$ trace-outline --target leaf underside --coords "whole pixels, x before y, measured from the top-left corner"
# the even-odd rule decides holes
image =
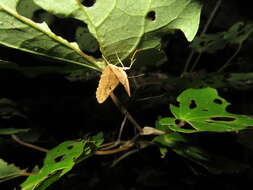
[[[55,35],[49,28],[46,23],[36,23],[29,19],[20,15],[16,10],[19,0],[0,0],[0,44],[9,47],[25,51],[30,53],[47,57],[61,61],[81,65],[95,70],[99,70],[96,66],[91,64],[83,55],[83,54],[76,43],[71,43],[64,39],[59,36]]]
[[[61,17],[71,17],[85,22],[88,26],[89,30],[97,40],[99,43],[100,49],[104,55],[104,56],[108,58],[112,64],[116,63],[117,59],[115,55],[117,53],[122,60],[129,56],[136,49],[148,49],[158,47],[160,44],[161,36],[167,34],[169,30],[177,29],[181,30],[189,41],[191,41],[195,35],[198,29],[201,6],[200,2],[196,0],[149,0],[151,1],[143,0],[106,0],[108,1],[98,0],[90,7],[83,6],[79,1],[73,0],[64,0],[60,1],[54,0],[34,0],[35,3],[44,9],[51,13]]]

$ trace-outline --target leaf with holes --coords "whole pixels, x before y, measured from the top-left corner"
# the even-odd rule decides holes
[[[92,155],[96,146],[96,142],[91,141],[87,140],[82,140],[80,141],[66,141],[54,148],[48,152],[44,161],[43,167],[40,169],[39,173],[28,177],[26,181],[22,185],[21,183],[22,190],[43,190],[56,181],[65,174],[70,171],[77,162],[80,156],[87,158]]]
[[[200,1],[196,0],[149,0],[151,1],[143,0],[110,0],[82,1],[72,0],[53,1],[51,0],[34,0],[35,3],[44,9],[60,17],[71,17],[85,22],[88,26],[89,30],[97,40],[99,43],[100,49],[105,56],[113,63],[117,62],[115,55],[116,52],[122,60],[127,57],[136,49],[145,49],[154,48],[160,46],[161,37],[173,29],[177,29],[181,30],[189,41],[191,41],[198,30],[201,7]]]
[[[71,43],[61,37],[54,34],[50,29],[46,23],[37,23],[19,14],[16,9],[19,4],[19,0],[0,0],[0,44],[8,47],[17,49],[38,55],[45,56],[57,60],[84,66],[96,70],[100,70],[96,65],[91,64],[96,62],[92,58],[84,54],[80,49],[76,43]]]
[[[26,172],[25,170],[21,170],[21,169],[12,164],[9,164],[4,161],[5,160],[0,159],[0,183],[4,181],[12,179],[16,177],[22,176],[23,175],[22,173]]]
[[[177,101],[179,102],[179,106],[170,105],[170,109],[175,118],[163,118],[159,120],[157,128],[163,130],[170,130],[187,133],[206,131],[213,132],[226,132],[237,131],[245,129],[250,126],[253,126],[253,118],[249,116],[230,113],[226,111],[226,107],[231,104],[224,99],[220,97],[215,89],[211,88],[204,88],[202,89],[188,89],[183,92],[178,96]]]

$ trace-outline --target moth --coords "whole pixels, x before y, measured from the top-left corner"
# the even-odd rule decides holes
[[[110,95],[119,84],[120,83],[123,85],[125,90],[130,97],[131,95],[129,83],[128,77],[125,71],[125,70],[130,69],[132,64],[133,64],[134,60],[131,61],[131,65],[128,67],[121,67],[111,64],[107,61],[105,57],[103,57],[107,64],[102,73],[100,78],[98,87],[96,91],[96,96],[97,100],[99,103],[103,103]],[[117,57],[118,61],[123,65],[121,61],[117,55]]]

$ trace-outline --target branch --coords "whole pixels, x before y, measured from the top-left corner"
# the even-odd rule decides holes
[[[113,92],[110,95],[111,98],[115,105],[116,105],[123,115],[125,115],[127,118],[140,133],[142,132],[142,128],[136,121],[132,116],[127,110],[125,107],[120,101],[117,97],[118,96],[115,96]]]
[[[18,143],[24,146],[37,150],[43,152],[48,152],[49,150],[35,145],[25,142],[20,139],[15,135],[11,135],[12,139]]]
[[[222,0],[218,0],[215,5],[215,6],[210,15],[204,27],[199,36],[201,36],[205,33],[206,33],[207,30],[216,13],[222,2]],[[181,75],[182,78],[184,74],[188,70],[189,66],[194,54],[194,50],[191,50],[191,51],[187,59],[185,66]],[[197,64],[200,58],[201,54],[201,52],[194,64],[190,71],[194,71],[193,70]]]

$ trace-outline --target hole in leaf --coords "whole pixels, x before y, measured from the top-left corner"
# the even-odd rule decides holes
[[[56,163],[62,161],[64,157],[64,155],[61,155],[57,157],[53,160],[56,162]]]
[[[176,101],[172,103],[174,106],[179,107],[180,105],[181,104],[177,101]]]
[[[205,122],[210,123],[215,123],[215,122],[210,120],[206,120]]]
[[[70,150],[75,146],[71,145],[70,145],[66,148]]]
[[[214,99],[214,101],[213,102],[217,104],[222,104],[222,100],[218,99]]]
[[[96,0],[83,0],[82,4],[86,7],[91,7],[95,4]]]
[[[217,121],[234,121],[235,119],[236,118],[228,117],[211,117],[212,120]]]
[[[204,109],[201,110],[203,111],[208,111],[208,108],[204,108]]]
[[[175,122],[175,123],[177,126],[178,127],[184,129],[194,129],[192,126],[185,121],[180,119],[176,119]]]
[[[182,121],[180,119],[176,119],[175,122],[176,126],[177,125]]]
[[[156,15],[155,11],[151,11],[147,13],[146,18],[152,21],[154,21],[156,19]]]
[[[194,129],[194,130],[196,129],[192,127],[189,123],[185,122],[180,126],[180,128],[185,129],[192,129],[190,130]]]
[[[190,109],[193,109],[197,107],[197,106],[194,100],[191,100],[191,102],[189,106]]]

